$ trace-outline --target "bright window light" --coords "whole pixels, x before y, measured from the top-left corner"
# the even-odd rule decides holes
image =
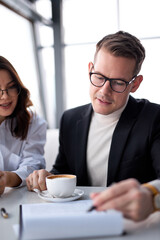
[[[31,95],[31,99],[33,102],[36,111],[39,115],[43,116],[43,115],[39,93],[39,88],[37,70],[36,62],[35,57],[35,52],[32,35],[32,27],[30,22],[12,11],[1,5],[0,6],[0,24],[1,34],[0,43],[1,41],[0,47],[0,51],[1,55],[8,59],[13,65],[17,71],[21,79],[24,84],[30,91]]]

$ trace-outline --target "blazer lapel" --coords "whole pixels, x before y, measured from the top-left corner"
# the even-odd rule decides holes
[[[138,110],[137,106],[136,101],[134,98],[130,97],[127,105],[121,116],[119,121],[115,129],[112,140],[110,152],[108,165],[108,169],[107,186],[111,185],[115,180],[115,177],[118,170],[118,166],[121,159],[121,157],[125,147],[129,133],[136,119],[137,114]]]
[[[83,112],[82,113],[82,118],[77,121],[76,132],[76,145],[75,143],[77,155],[76,164],[76,170],[77,174],[81,180],[82,183],[83,181],[85,185],[89,185],[90,184],[89,182],[87,170],[86,156],[87,148],[88,135],[89,129],[92,113],[92,107],[90,103],[87,108],[88,109]]]

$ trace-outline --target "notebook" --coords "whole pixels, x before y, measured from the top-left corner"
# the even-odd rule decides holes
[[[119,235],[123,234],[123,217],[121,213],[115,210],[111,210],[103,212],[99,212],[95,210],[91,212],[86,212],[92,204],[92,200],[81,200],[77,201],[60,203],[42,203],[26,204],[20,205],[20,227],[19,240],[37,240],[58,239],[73,239],[79,238],[112,236]]]

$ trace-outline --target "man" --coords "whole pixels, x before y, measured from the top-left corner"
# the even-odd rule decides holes
[[[142,45],[138,39],[128,33],[121,31],[107,36],[97,43],[94,59],[94,63],[90,62],[88,68],[90,83],[90,92],[91,104],[90,104],[66,111],[63,115],[61,120],[60,135],[60,147],[56,162],[50,173],[44,170],[36,171],[27,178],[27,185],[29,190],[36,188],[42,190],[46,189],[45,181],[45,177],[50,174],[65,173],[77,174],[77,184],[81,186],[109,186],[116,182],[116,184],[99,194],[95,193],[91,195],[94,204],[98,210],[105,210],[112,208],[122,211],[125,217],[132,219],[136,221],[145,219],[148,215],[154,211],[153,198],[160,190],[160,158],[160,106],[152,103],[146,100],[137,100],[130,96],[130,93],[134,93],[139,87],[143,79],[143,75],[138,75],[145,56],[145,51]],[[139,184],[150,182],[150,184],[144,186]]]

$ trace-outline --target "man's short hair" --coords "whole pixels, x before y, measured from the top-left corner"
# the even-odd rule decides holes
[[[107,35],[97,43],[96,47],[96,51],[94,57],[94,61],[96,61],[96,57],[99,50],[103,48],[115,56],[126,57],[126,58],[135,59],[136,63],[133,75],[137,75],[140,72],[141,66],[144,60],[145,56],[145,50],[139,39],[132,35],[126,32],[122,31],[118,31],[117,33]]]

